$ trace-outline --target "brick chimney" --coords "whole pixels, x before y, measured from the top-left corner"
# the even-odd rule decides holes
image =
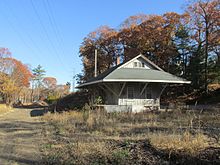
[[[117,65],[121,64],[120,63],[120,56],[117,56],[116,66]]]

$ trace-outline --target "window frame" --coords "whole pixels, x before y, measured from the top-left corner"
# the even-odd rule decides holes
[[[138,66],[138,62],[134,62],[134,68],[137,68]]]
[[[140,61],[135,61],[137,62],[133,62],[133,67],[136,68],[145,68],[145,63]]]

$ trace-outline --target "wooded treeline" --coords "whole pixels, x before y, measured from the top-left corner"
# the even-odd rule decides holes
[[[163,15],[148,15],[142,14],[131,16],[122,22],[119,29],[115,29],[108,26],[102,26],[87,35],[84,39],[80,48],[80,57],[82,58],[83,68],[83,73],[78,75],[78,82],[83,82],[94,76],[94,52],[96,48],[98,51],[98,72],[99,74],[116,64],[116,58],[120,57],[122,62],[128,60],[141,53],[151,60],[166,71],[192,81],[192,88],[207,91],[207,87],[209,83],[220,83],[220,55],[219,51],[220,47],[220,3],[218,0],[200,1],[202,0],[187,5],[184,13],[180,14],[173,12],[164,13]]]
[[[56,100],[65,95],[69,94],[70,87],[70,83],[62,85],[57,85],[57,80],[53,77],[45,77],[45,70],[39,65],[35,68],[31,70],[29,66],[24,64],[16,59],[12,57],[11,53],[8,48],[0,48],[0,101],[9,105],[16,104],[33,103],[31,102],[44,101],[51,102]]]

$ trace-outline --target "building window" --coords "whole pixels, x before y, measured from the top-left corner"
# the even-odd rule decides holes
[[[127,90],[127,95],[128,99],[133,99],[134,97],[134,88],[132,87],[128,87]]]
[[[138,67],[138,63],[136,62],[134,62],[134,66],[135,68]]]
[[[141,67],[141,63],[139,61],[138,63],[138,67],[140,68]]]
[[[135,69],[136,68],[144,68],[145,66],[146,65],[142,62],[135,62],[133,64]]]

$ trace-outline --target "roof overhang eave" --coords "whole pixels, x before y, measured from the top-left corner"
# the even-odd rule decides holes
[[[190,84],[191,82],[192,81],[178,80],[180,81],[176,80],[154,80],[138,79],[104,79],[102,80],[94,81],[92,82],[84,83],[80,85],[79,85],[75,88],[83,88],[83,87],[99,83],[108,82],[148,82],[163,83],[175,83],[186,84]]]
[[[99,80],[91,82],[81,84],[75,87],[77,88],[81,88],[86,86],[95,84],[103,82],[103,80]]]
[[[104,79],[103,82],[153,82],[157,83],[155,82],[162,83],[179,83],[190,84],[191,82],[192,81],[180,80],[154,80],[140,79]]]

